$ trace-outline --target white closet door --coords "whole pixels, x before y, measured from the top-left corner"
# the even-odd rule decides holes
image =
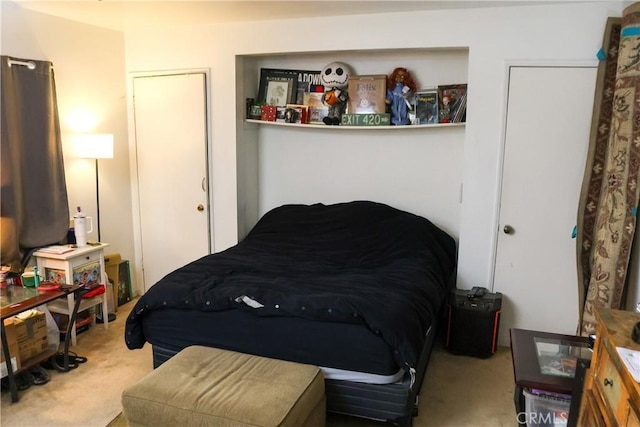
[[[571,236],[577,220],[577,209],[588,148],[597,69],[593,67],[511,67],[510,72],[508,105],[500,213],[495,271],[494,290],[504,293],[503,309],[500,330],[500,344],[509,344],[509,328],[519,328],[569,334],[575,333],[578,320],[578,304],[575,239]]]
[[[143,275],[145,292],[166,274],[179,267],[210,253],[210,242],[207,170],[206,74],[202,73],[147,76],[134,78],[134,102],[135,134]]]

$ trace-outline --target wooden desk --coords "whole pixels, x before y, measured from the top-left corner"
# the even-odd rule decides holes
[[[2,293],[0,296],[0,322],[2,349],[7,366],[8,376],[13,403],[18,401],[17,387],[15,381],[15,374],[48,359],[58,353],[58,349],[51,349],[21,363],[21,368],[14,372],[11,361],[11,356],[6,336],[4,320],[8,318],[65,296],[74,295],[81,287],[74,285],[68,289],[55,291],[41,292],[34,288],[25,288],[17,286],[9,286],[1,289]],[[75,322],[75,316],[72,316],[70,322]]]

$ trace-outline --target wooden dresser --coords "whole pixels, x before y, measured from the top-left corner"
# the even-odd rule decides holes
[[[640,384],[635,381],[625,366],[615,347],[623,347],[640,351],[640,345],[632,341],[631,332],[634,325],[640,321],[640,314],[627,311],[608,309],[599,309],[596,316],[598,321],[596,336],[596,343],[590,368],[585,378],[578,422],[577,426],[629,426],[640,427]]]

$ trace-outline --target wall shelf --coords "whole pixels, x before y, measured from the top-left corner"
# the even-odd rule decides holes
[[[302,124],[266,121],[254,119],[245,119],[245,123],[253,123],[258,125],[273,126],[278,126],[294,128],[315,129],[320,129],[335,130],[339,129],[344,130],[387,130],[402,131],[431,128],[444,128],[465,126],[465,122],[459,123],[443,123],[437,124],[417,125],[395,126],[352,126],[338,125],[336,126],[320,124]]]

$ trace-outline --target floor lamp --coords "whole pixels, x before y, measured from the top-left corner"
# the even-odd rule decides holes
[[[74,151],[79,158],[95,159],[96,202],[97,210],[97,229],[98,241],[101,241],[100,220],[99,177],[98,159],[113,158],[114,146],[114,138],[112,134],[76,134],[73,138]]]
[[[113,158],[114,144],[114,138],[112,134],[76,134],[73,138],[73,147],[77,156],[81,158],[95,159],[96,202],[97,210],[97,232],[98,242],[101,242],[100,219],[99,178],[98,159]],[[116,318],[115,313],[107,313],[107,321],[112,323]],[[97,322],[101,323],[105,321],[103,312],[101,317],[98,316]]]

